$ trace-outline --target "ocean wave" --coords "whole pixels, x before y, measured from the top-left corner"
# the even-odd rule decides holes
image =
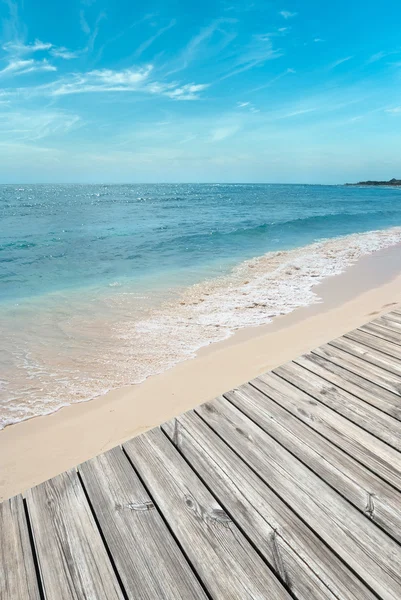
[[[342,225],[349,227],[351,223],[355,229],[355,219],[358,219],[358,228],[363,229],[365,222],[367,227],[371,227],[372,219],[377,218],[400,219],[400,211],[376,210],[370,211],[365,209],[360,212],[350,212],[321,214],[278,221],[267,222],[260,224],[226,230],[206,230],[200,234],[178,235],[168,240],[163,240],[154,247],[159,248],[186,246],[200,246],[205,240],[211,244],[219,239],[227,241],[228,237],[234,241],[243,238],[251,239],[257,237],[265,237],[270,233],[272,238],[292,231],[296,235],[299,231],[306,235],[309,230],[316,229],[316,237],[326,237],[328,228],[340,229]]]
[[[54,296],[52,304],[41,303],[32,308],[14,308],[7,318],[0,319],[3,338],[2,350],[5,360],[0,389],[0,428],[36,415],[49,414],[68,404],[90,400],[111,389],[144,381],[148,377],[162,372],[183,360],[193,357],[201,347],[225,339],[239,329],[267,324],[277,316],[288,314],[297,308],[321,302],[313,287],[326,278],[339,274],[363,256],[401,242],[401,227],[351,235],[322,241],[292,250],[273,252],[242,262],[226,275],[200,282],[185,289],[171,300],[151,305],[148,298],[118,290],[116,281],[113,293],[108,285],[101,295],[76,294],[74,303],[71,296]]]

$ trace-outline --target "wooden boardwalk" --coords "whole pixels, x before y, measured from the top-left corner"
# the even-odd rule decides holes
[[[395,310],[232,391],[44,483],[0,505],[0,600],[119,600],[128,599],[309,600],[401,600],[401,310]]]

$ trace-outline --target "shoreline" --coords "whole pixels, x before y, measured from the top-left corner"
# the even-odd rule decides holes
[[[314,291],[323,302],[299,308],[284,316],[276,317],[270,324],[241,329],[229,338],[201,348],[194,358],[179,363],[167,371],[150,377],[142,383],[113,390],[92,400],[63,407],[51,414],[32,418],[7,427],[0,432],[0,501],[25,490],[193,407],[212,398],[329,340],[339,336],[387,310],[401,301],[401,243],[361,258],[341,274],[329,277],[314,287]]]

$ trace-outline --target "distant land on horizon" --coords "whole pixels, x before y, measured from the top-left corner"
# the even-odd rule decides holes
[[[365,181],[361,181],[357,183],[347,183],[344,185],[349,186],[356,186],[360,185],[375,186],[401,186],[401,180],[399,179],[394,178],[388,181],[375,181],[371,180]]]

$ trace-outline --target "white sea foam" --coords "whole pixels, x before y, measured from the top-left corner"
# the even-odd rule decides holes
[[[49,414],[68,404],[89,400],[113,388],[132,383],[138,383],[150,376],[164,371],[181,361],[194,356],[201,347],[224,339],[240,328],[257,326],[271,322],[275,316],[289,313],[298,307],[310,305],[321,300],[312,288],[325,278],[339,274],[363,256],[401,242],[401,227],[327,240],[294,250],[270,253],[241,263],[227,275],[201,282],[186,289],[172,300],[155,303],[152,298],[145,302],[142,295],[114,290],[95,297],[56,297],[47,305],[21,308],[17,306],[4,324],[4,370],[0,384],[0,428],[37,415]]]

